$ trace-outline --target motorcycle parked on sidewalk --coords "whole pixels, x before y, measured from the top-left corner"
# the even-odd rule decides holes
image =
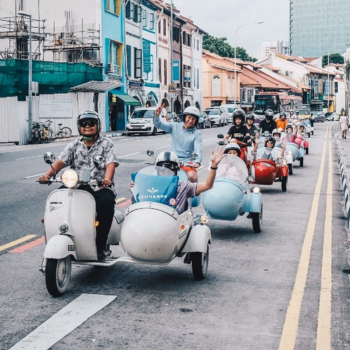
[[[35,144],[37,143],[40,144],[42,143],[41,132],[41,128],[39,123],[37,122],[32,122],[32,128],[31,135],[32,143]]]

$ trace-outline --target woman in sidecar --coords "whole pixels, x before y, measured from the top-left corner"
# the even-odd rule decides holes
[[[305,155],[305,151],[303,142],[299,143],[301,144],[296,143],[298,128],[297,126],[293,127],[293,125],[289,124],[286,128],[286,132],[282,137],[282,141],[286,141],[286,151],[287,157],[292,156],[293,162],[298,159],[300,163],[300,167],[303,167],[303,160]],[[292,165],[289,165],[289,175],[293,175],[293,170]]]

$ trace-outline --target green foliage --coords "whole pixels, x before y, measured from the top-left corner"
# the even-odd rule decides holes
[[[345,71],[347,80],[349,80],[350,72],[350,61],[347,61],[345,67]]]
[[[227,38],[223,37],[224,38],[218,38],[207,34],[203,39],[203,48],[220,56],[225,57],[234,58],[235,54],[235,49],[227,42]],[[237,47],[237,58],[238,58],[244,61],[256,62],[257,59],[249,56],[245,49],[241,47]]]
[[[329,59],[330,65],[331,63],[338,64],[344,64],[344,60],[343,56],[342,56],[338,53],[334,54],[330,54]],[[328,65],[328,55],[324,55],[322,58],[322,67],[324,67]]]

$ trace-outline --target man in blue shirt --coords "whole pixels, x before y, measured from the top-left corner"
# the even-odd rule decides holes
[[[164,106],[164,103],[155,110],[154,124],[156,127],[170,133],[172,136],[171,144],[169,150],[175,153],[178,157],[181,163],[191,162],[191,156],[194,152],[198,157],[195,162],[189,166],[180,166],[187,174],[189,182],[198,182],[198,177],[196,169],[201,165],[202,159],[202,136],[196,128],[199,118],[199,110],[195,107],[187,107],[184,111],[184,121],[180,123],[171,123],[162,121],[159,117]]]

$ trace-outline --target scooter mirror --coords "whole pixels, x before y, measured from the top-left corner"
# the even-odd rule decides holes
[[[223,134],[219,134],[218,133],[217,138],[222,139],[224,138],[224,135]]]
[[[154,157],[154,152],[152,150],[148,150],[147,153],[148,156],[150,157]]]
[[[224,141],[220,141],[217,143],[221,146],[225,145],[225,142]]]
[[[191,156],[191,160],[196,160],[198,157],[199,156],[195,153],[192,153]]]
[[[44,155],[44,160],[46,163],[51,165],[52,164],[55,162],[56,158],[54,154],[50,152],[46,152]]]
[[[95,156],[93,160],[95,167],[100,170],[105,168],[106,164],[105,163],[105,158],[102,156]]]

